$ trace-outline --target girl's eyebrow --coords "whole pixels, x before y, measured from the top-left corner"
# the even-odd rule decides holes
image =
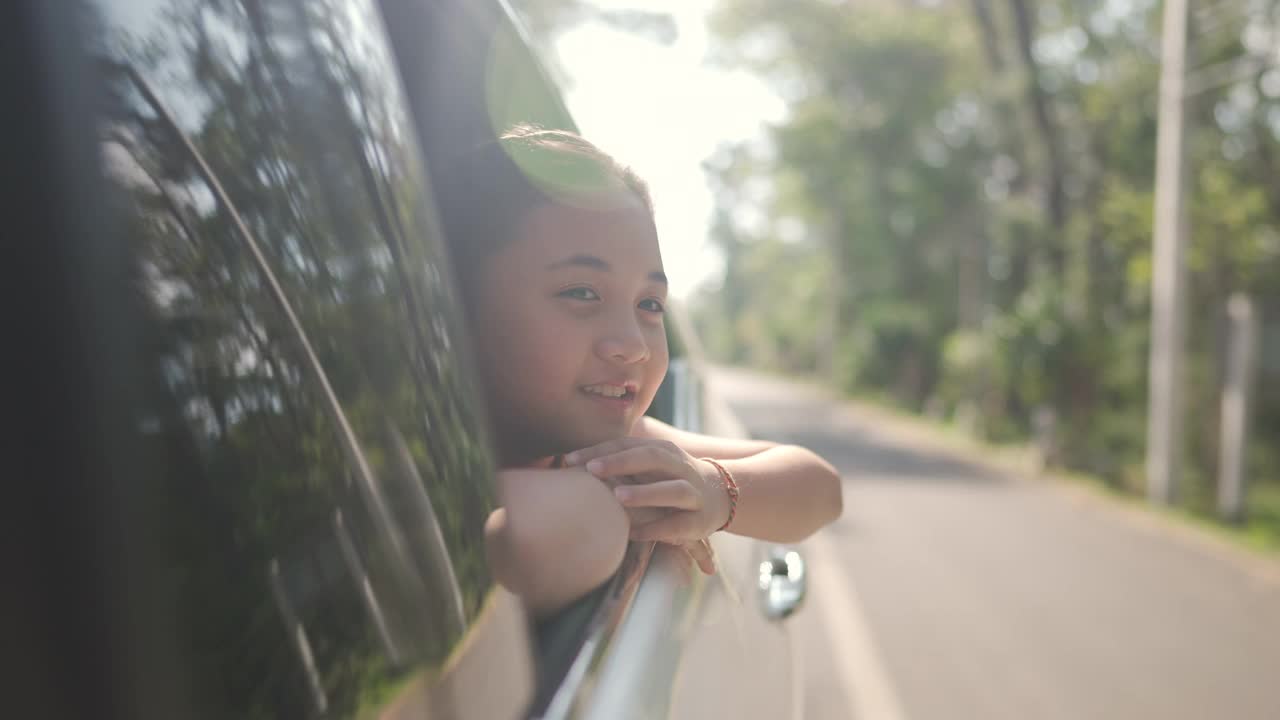
[[[603,272],[612,272],[612,267],[608,262],[596,256],[585,254],[576,254],[567,258],[548,264],[545,269],[550,271],[566,267],[584,267]],[[668,278],[662,270],[650,272],[648,278],[652,281],[665,285],[669,285]]]
[[[545,267],[549,271],[572,266],[584,267],[597,270],[604,272],[610,272],[612,269],[609,263],[598,257],[587,254],[577,254],[552,263]]]

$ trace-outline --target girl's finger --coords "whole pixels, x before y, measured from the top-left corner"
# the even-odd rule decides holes
[[[636,475],[648,473],[664,473],[681,478],[691,471],[684,457],[661,445],[645,445],[622,450],[607,456],[594,458],[586,463],[586,470],[596,476],[602,478],[620,475]]]
[[[679,456],[684,453],[674,443],[664,440],[649,438],[641,438],[627,437],[604,442],[588,448],[578,450],[565,455],[564,460],[567,465],[576,465],[585,464],[594,459],[616,454],[631,449],[645,447],[651,447],[666,451],[674,455]]]
[[[619,475],[602,478],[598,478],[603,483],[611,489],[624,485],[635,484],[642,481],[637,478],[626,475]]]
[[[613,454],[623,450],[654,442],[646,438],[634,438],[628,437],[607,441],[590,447],[577,450],[564,455],[565,464],[571,466],[584,464],[590,460],[595,458]]]
[[[671,512],[668,508],[652,507],[634,507],[625,509],[631,525],[632,526],[643,525],[665,517]]]
[[[696,513],[686,512],[676,512],[665,518],[631,528],[630,539],[638,541],[657,541],[675,544],[701,540],[703,536],[699,527]]]
[[[702,508],[702,496],[688,481],[681,479],[673,479],[638,485],[617,486],[614,490],[615,496],[622,505],[628,508],[651,507],[671,508],[695,511]]]
[[[707,540],[703,540],[684,543],[682,546],[704,574],[709,575],[716,573],[716,562],[713,548]]]

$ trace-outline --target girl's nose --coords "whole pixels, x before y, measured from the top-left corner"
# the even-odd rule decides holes
[[[650,356],[650,350],[641,330],[635,321],[612,323],[597,341],[596,352],[603,360],[625,364],[631,364],[644,361]]]

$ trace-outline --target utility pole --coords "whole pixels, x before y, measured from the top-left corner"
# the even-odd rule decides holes
[[[1184,91],[1187,46],[1188,0],[1164,0],[1155,179],[1151,342],[1146,470],[1149,498],[1153,503],[1172,504],[1178,480],[1182,421],[1182,364],[1184,325],[1184,253],[1186,230],[1184,191],[1186,173]]]
[[[1254,385],[1259,328],[1252,301],[1245,295],[1238,293],[1230,297],[1227,310],[1230,326],[1226,373],[1221,402],[1218,503],[1220,516],[1228,522],[1239,523],[1244,517],[1250,404]]]

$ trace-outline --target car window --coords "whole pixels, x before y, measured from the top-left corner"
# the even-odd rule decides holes
[[[110,196],[133,254],[132,281],[141,318],[147,390],[135,421],[156,469],[146,475],[144,531],[158,568],[158,588],[191,705],[205,717],[344,717],[413,711],[414,688],[451,671],[463,639],[487,618],[497,594],[484,560],[483,525],[494,506],[491,459],[459,341],[457,311],[398,82],[373,4],[354,0],[185,0],[141,2],[97,1],[91,7],[92,48],[107,87],[98,129]],[[522,653],[519,624],[504,634],[503,658]],[[511,677],[497,695],[522,685]]]

